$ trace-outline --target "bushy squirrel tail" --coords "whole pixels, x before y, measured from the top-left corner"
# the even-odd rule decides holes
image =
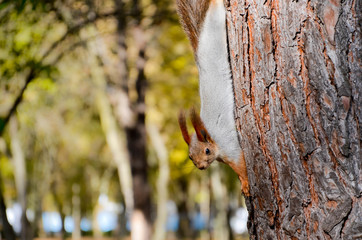
[[[205,19],[206,15],[208,9],[210,4],[214,0],[177,0],[177,11],[180,18],[180,22],[191,43],[194,53],[198,52],[197,51],[201,29]]]

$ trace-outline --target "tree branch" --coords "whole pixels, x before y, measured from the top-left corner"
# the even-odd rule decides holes
[[[9,112],[4,119],[0,119],[0,135],[1,137],[5,128],[5,127],[9,121],[9,120],[16,110],[18,106],[21,102],[23,97],[23,95],[28,85],[34,78],[36,74],[35,75],[35,71],[32,67],[26,78],[25,84],[24,85],[19,94],[16,98],[12,106],[9,111]]]
[[[112,17],[116,15],[118,11],[117,10],[106,13],[95,13],[94,15],[88,14],[91,16],[87,19],[76,25],[72,27],[68,27],[68,31],[58,40],[53,43],[51,47],[49,47],[49,48],[42,57],[41,60],[42,61],[48,56],[49,56],[52,51],[70,35],[74,34],[78,32],[85,26],[89,24],[93,23],[99,19],[110,17]]]
[[[106,13],[96,13],[80,23],[72,27],[69,27],[67,32],[58,40],[53,43],[41,58],[39,62],[42,63],[46,57],[48,57],[54,50],[58,46],[67,39],[67,37],[80,31],[83,27],[96,21],[99,19],[115,16],[118,11],[117,10]],[[0,117],[0,136],[2,136],[5,128],[11,117],[16,111],[18,106],[21,102],[25,91],[30,82],[32,82],[38,73],[37,68],[31,67],[30,71],[27,76],[24,85],[15,100],[7,115],[2,120]]]

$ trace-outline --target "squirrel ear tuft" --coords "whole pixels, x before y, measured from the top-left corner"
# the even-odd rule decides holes
[[[199,141],[204,142],[208,142],[213,143],[213,141],[202,121],[199,115],[196,111],[195,108],[192,108],[190,113],[193,126],[196,132],[196,135]]]
[[[189,145],[191,141],[191,139],[187,129],[186,122],[185,113],[182,111],[180,111],[178,118],[179,125],[182,133],[182,135],[186,143]]]
[[[200,132],[203,137],[204,141],[205,142],[209,142],[210,137],[209,136],[206,130],[205,132],[205,129],[201,129]]]

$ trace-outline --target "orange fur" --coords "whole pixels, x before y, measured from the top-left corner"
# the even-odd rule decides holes
[[[186,143],[189,145],[191,141],[191,139],[187,129],[185,115],[183,111],[182,110],[179,114],[178,120],[179,124],[182,134],[183,137]]]
[[[212,0],[210,2],[212,5],[216,5],[216,3],[218,0]],[[220,1],[220,0],[219,0]]]

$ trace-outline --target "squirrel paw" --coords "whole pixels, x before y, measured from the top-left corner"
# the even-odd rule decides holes
[[[249,197],[250,195],[249,189],[249,185],[247,181],[243,181],[242,184],[242,190],[245,196]]]
[[[250,195],[250,191],[248,190],[250,190],[248,181],[243,179],[239,177],[241,184],[241,189],[243,193],[246,197],[249,197]]]

